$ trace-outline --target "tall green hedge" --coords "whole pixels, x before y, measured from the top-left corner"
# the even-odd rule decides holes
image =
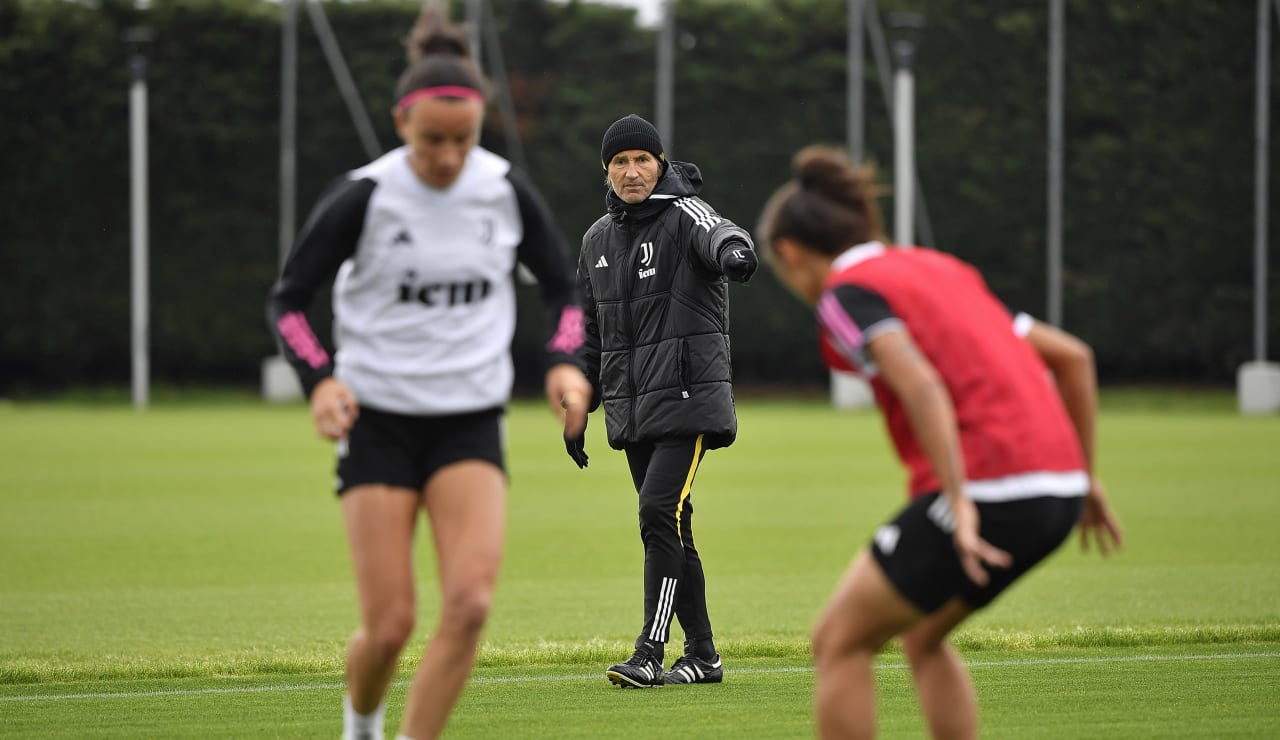
[[[1104,381],[1227,381],[1252,352],[1253,9],[1186,0],[1164,3],[1071,0],[1067,5],[1065,324],[1096,347]],[[0,393],[126,381],[129,370],[128,76],[121,33],[138,19],[130,1],[108,0],[95,6],[52,0],[0,0],[0,272],[9,279],[0,296]],[[260,0],[156,0],[144,20],[157,31],[150,57],[152,373],[163,382],[256,383],[260,359],[274,352],[262,318],[262,299],[277,270],[280,6]],[[997,0],[880,1],[881,10],[924,9],[929,24],[918,41],[918,161],[938,246],[977,264],[1008,305],[1043,314],[1045,287],[1046,3]],[[673,157],[698,162],[707,177],[706,198],[726,216],[750,228],[765,197],[785,178],[790,154],[810,141],[841,142],[845,128],[845,3],[828,0],[766,0],[756,3],[680,0]],[[581,2],[492,0],[530,171],[553,207],[571,248],[604,207],[597,142],[607,124],[628,111],[653,116],[655,32],[634,26],[631,11]],[[747,383],[822,383],[810,316],[765,272],[749,286],[732,290],[735,374]],[[362,149],[304,13],[300,41],[298,204],[301,218],[329,179],[365,161]],[[326,9],[384,147],[396,144],[388,113],[404,54],[399,44],[417,12],[417,2],[326,3]],[[524,290],[516,353],[522,386],[536,387],[540,329],[535,294]],[[867,66],[866,115],[870,155],[891,172],[891,139],[875,68]],[[1277,268],[1272,258],[1270,347],[1280,347]],[[494,129],[485,138],[501,150],[502,135]]]

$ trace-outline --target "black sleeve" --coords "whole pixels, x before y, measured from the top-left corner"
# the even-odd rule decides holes
[[[363,228],[368,201],[377,183],[369,179],[353,180],[343,179],[333,185],[321,196],[295,241],[278,280],[271,289],[266,304],[267,321],[285,357],[297,373],[307,396],[320,381],[332,375],[333,368],[330,356],[312,329],[306,315],[316,293],[331,279],[343,262],[354,254]]]
[[[547,206],[538,192],[523,174],[513,168],[507,175],[514,190],[522,222],[523,238],[517,249],[517,260],[533,273],[540,285],[541,297],[551,330],[546,346],[548,366],[560,363],[575,363],[575,354],[583,342],[583,315],[561,235]]]
[[[869,367],[873,365],[866,349],[866,344],[885,331],[902,328],[903,324],[881,295],[870,289],[851,284],[843,284],[830,289],[817,302],[817,315],[821,324],[847,359],[862,367]]]
[[[845,314],[850,318],[864,334],[885,320],[897,320],[896,316],[883,297],[875,291],[853,284],[837,285],[830,291]]]
[[[601,340],[593,288],[590,279],[589,267],[586,263],[587,252],[584,248],[580,254],[577,271],[578,286],[583,298],[584,328],[584,341],[577,353],[578,364],[592,386],[593,392],[589,410],[594,411],[602,402],[602,390],[600,379]]]
[[[748,233],[740,227],[719,215],[709,204],[697,197],[688,197],[677,200],[675,204],[681,214],[680,225],[686,235],[697,264],[708,273],[714,275],[722,275],[721,258],[725,251],[732,248],[754,252],[754,246]]]

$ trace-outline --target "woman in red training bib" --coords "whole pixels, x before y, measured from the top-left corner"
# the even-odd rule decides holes
[[[813,632],[819,730],[823,737],[870,737],[875,733],[872,658],[893,636],[901,636],[926,719],[935,737],[977,737],[976,695],[963,662],[947,640],[950,632],[1056,549],[1078,523],[1085,547],[1092,533],[1104,555],[1122,543],[1122,531],[1092,470],[1096,391],[1092,351],[1083,341],[1022,314],[1011,315],[972,266],[933,249],[884,245],[872,169],[854,166],[839,150],[813,146],[796,154],[794,179],[780,187],[764,208],[758,232],[775,272],[796,295],[816,308],[824,359],[835,369],[859,373],[870,381],[896,451],[909,473],[910,502],[855,559]]]

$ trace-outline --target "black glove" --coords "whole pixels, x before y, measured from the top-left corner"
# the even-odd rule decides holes
[[[758,260],[754,251],[744,243],[735,240],[726,244],[721,251],[719,260],[723,274],[731,280],[745,284],[749,282],[758,266]]]
[[[585,450],[585,424],[583,430],[575,437],[564,436],[564,440],[567,453],[580,469],[587,467],[589,458]]]

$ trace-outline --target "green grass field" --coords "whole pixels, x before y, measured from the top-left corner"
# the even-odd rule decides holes
[[[0,737],[338,737],[343,647],[356,618],[348,556],[331,484],[332,448],[314,438],[304,406],[263,406],[249,397],[211,397],[199,401],[165,400],[143,414],[109,401],[0,405]],[[903,480],[873,412],[834,412],[821,402],[769,399],[740,403],[741,437],[733,448],[709,453],[695,487],[696,528],[708,575],[708,597],[727,671],[724,685],[623,693],[603,679],[604,665],[625,657],[641,620],[640,565],[634,498],[622,455],[608,450],[598,415],[589,431],[590,469],[579,472],[566,457],[551,415],[538,403],[517,403],[509,416],[510,521],[506,562],[479,666],[449,726],[449,737],[599,737],[618,731],[784,739],[812,735],[810,624],[855,550],[904,501]],[[984,737],[1277,737],[1280,728],[1280,417],[1240,418],[1229,395],[1114,392],[1104,396],[1098,465],[1127,531],[1128,549],[1110,560],[1080,553],[1075,540],[956,636],[971,665],[982,703]],[[924,733],[901,654],[891,650],[881,660],[880,724],[885,737],[919,737]],[[418,547],[422,620],[402,668],[409,675],[435,610],[434,567],[425,528]],[[389,700],[389,728],[403,711],[403,676]]]

